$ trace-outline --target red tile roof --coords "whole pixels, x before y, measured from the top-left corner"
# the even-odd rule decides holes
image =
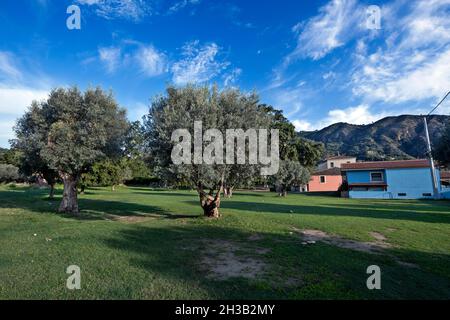
[[[320,176],[318,175],[325,176],[339,176],[341,175],[341,171],[340,168],[332,168],[328,169],[317,171],[311,174],[314,176]]]
[[[348,170],[354,170],[377,169],[384,169],[407,168],[425,168],[429,167],[429,161],[426,159],[419,159],[415,160],[406,160],[388,161],[366,162],[362,162],[346,164],[341,164],[341,170],[345,171]]]

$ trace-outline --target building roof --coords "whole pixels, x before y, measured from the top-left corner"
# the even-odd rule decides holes
[[[341,171],[356,170],[382,169],[410,168],[429,168],[429,161],[426,159],[417,159],[415,160],[408,160],[386,161],[366,162],[350,163],[341,165]]]
[[[357,157],[354,156],[334,156],[326,158],[323,161],[323,162],[329,160],[338,160],[349,159],[353,159]]]
[[[337,167],[333,168],[317,171],[311,174],[314,176],[339,176],[341,175],[341,171],[340,168],[335,168]]]
[[[450,171],[441,171],[440,175],[441,179],[450,179]]]

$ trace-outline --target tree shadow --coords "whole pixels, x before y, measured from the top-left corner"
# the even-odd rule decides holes
[[[174,286],[182,284],[190,288],[190,292],[178,293],[176,298],[187,299],[362,299],[448,299],[450,295],[450,256],[398,249],[394,251],[386,250],[386,254],[374,254],[364,253],[320,243],[310,246],[301,246],[301,239],[297,234],[293,236],[258,232],[259,241],[249,240],[256,233],[212,225],[170,226],[165,228],[137,225],[130,229],[123,230],[114,237],[104,239],[105,244],[113,249],[132,254],[129,263],[139,269],[167,280],[167,287],[152,287],[154,291],[147,289],[140,289],[148,294],[143,299],[154,298],[173,299]],[[205,267],[205,251],[209,258],[217,258],[221,250],[220,243],[226,251],[226,246],[230,242],[239,247],[241,254],[240,258],[245,260],[245,252],[257,252],[263,248],[268,251],[257,258],[265,264],[264,271],[252,278],[247,278],[244,274],[227,278],[214,278],[214,273],[220,271]],[[368,265],[379,265],[383,273],[383,290],[368,290],[366,286],[367,275],[366,270]],[[418,268],[406,267],[399,264],[391,255],[399,256],[406,262],[419,264]],[[207,292],[206,296],[197,296],[199,292]],[[211,254],[211,248],[215,248],[217,255]],[[220,244],[216,248],[210,244]]]
[[[200,215],[189,215],[175,214],[161,207],[121,201],[113,201],[97,199],[79,198],[80,215],[76,216],[68,214],[59,214],[65,218],[83,220],[114,220],[118,218],[134,217],[143,218],[162,218],[169,219],[192,218],[198,218]],[[0,191],[0,208],[20,208],[39,213],[46,213],[50,212],[55,214],[62,196],[62,191],[58,189],[55,193],[55,198],[50,200],[46,190],[38,189],[29,189],[28,192]]]
[[[406,206],[394,205],[386,206],[373,204],[369,205],[343,203],[339,204],[334,203],[331,205],[322,204],[318,203],[313,205],[307,204],[298,204],[294,205],[290,204],[252,202],[238,201],[221,201],[221,209],[229,209],[241,211],[250,211],[286,214],[312,214],[332,216],[363,217],[381,219],[404,220],[413,221],[435,223],[450,223],[450,206],[435,206],[433,210],[425,210],[421,206],[409,208]]]

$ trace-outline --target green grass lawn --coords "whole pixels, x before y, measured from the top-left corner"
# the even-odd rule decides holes
[[[202,219],[196,193],[188,191],[160,191],[143,188],[119,188],[114,193],[106,188],[89,189],[85,195],[80,196],[81,219],[54,213],[59,202],[46,200],[47,191],[33,188],[2,186],[0,190],[0,299],[7,299],[308,299],[402,299],[406,298],[429,299],[450,299],[450,202],[361,200],[291,194],[286,198],[277,198],[274,193],[237,192],[232,199],[223,199],[221,206],[222,218],[218,220]],[[298,230],[315,229],[343,238],[364,242],[374,242],[371,232],[382,234],[391,246],[379,254],[357,251],[318,241],[314,244],[304,245]],[[73,264],[81,267],[81,290],[67,290],[66,285],[66,267]],[[377,264],[381,269],[381,290],[368,290],[366,286],[366,267]]]

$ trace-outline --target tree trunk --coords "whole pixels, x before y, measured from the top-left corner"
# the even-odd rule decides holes
[[[215,196],[213,198],[212,191],[208,194],[206,194],[199,186],[197,189],[199,196],[200,200],[200,204],[204,212],[204,216],[212,218],[218,218],[221,216],[219,211],[220,203],[220,194],[222,191],[223,186],[220,186]]]
[[[112,191],[115,191],[115,185],[112,185],[111,188]]]
[[[62,178],[64,186],[63,197],[58,210],[59,212],[68,213],[75,215],[79,215],[78,201],[77,196],[77,179],[72,176],[65,174]]]
[[[225,186],[223,189],[225,199],[226,198],[231,198],[233,193],[233,187]]]
[[[279,186],[278,187],[278,195],[281,197],[286,197],[287,193],[287,190],[285,186],[283,185]]]
[[[49,185],[50,187],[49,195],[49,199],[54,199],[54,194],[55,184],[53,183]]]

